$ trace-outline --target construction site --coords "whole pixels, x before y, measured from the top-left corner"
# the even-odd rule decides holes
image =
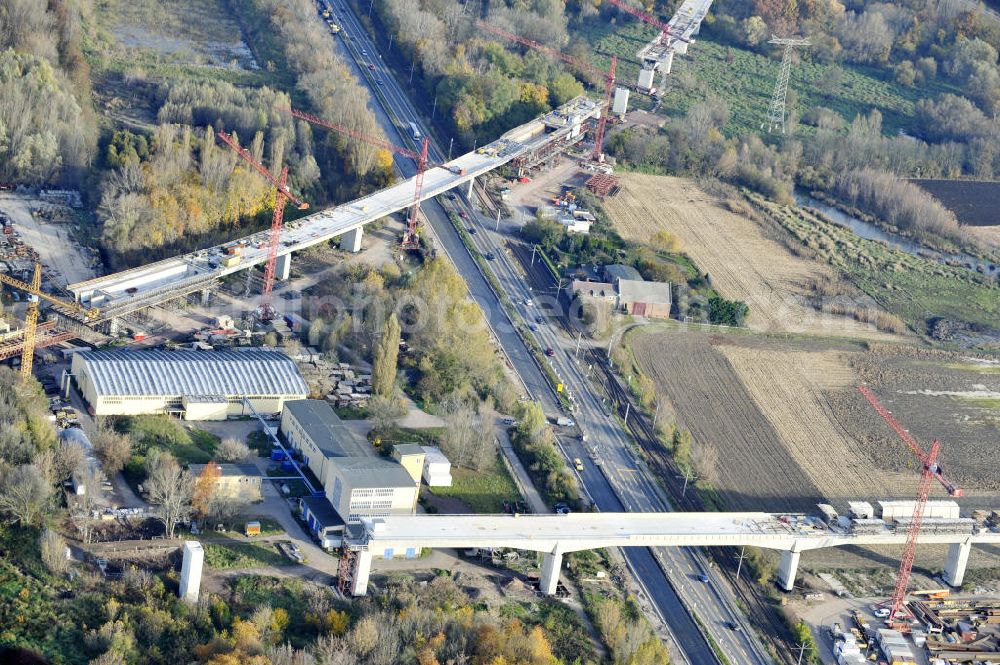
[[[796,662],[794,654],[771,658],[801,619],[813,630],[821,663],[910,665],[1000,662],[1000,474],[995,452],[1000,376],[995,355],[931,347],[922,331],[861,287],[846,285],[835,264],[800,248],[767,208],[745,192],[684,178],[619,171],[603,152],[609,138],[627,127],[658,122],[628,107],[631,91],[657,101],[677,56],[692,50],[711,1],[686,0],[668,23],[618,0],[610,3],[658,31],[638,52],[638,83],[619,81],[615,54],[606,70],[479,19],[477,30],[545,54],[599,82],[603,100],[579,96],[464,154],[449,158],[413,123],[394,122],[398,138],[379,138],[290,107],[280,112],[342,141],[358,141],[390,154],[400,177],[383,189],[316,211],[289,183],[289,167],[272,170],[225,130],[214,137],[273,192],[270,229],[110,274],[78,235],[79,193],[56,190],[0,195],[0,279],[20,328],[0,330],[0,360],[41,381],[58,434],[96,431],[98,417],[164,416],[255,445],[259,454],[223,469],[208,453],[191,468],[263,489],[250,514],[212,524],[185,519],[160,529],[153,495],[119,471],[105,475],[92,454],[90,476],[71,479],[64,489],[86,562],[106,577],[121,578],[130,564],[157,571],[180,569],[179,597],[197,603],[205,560],[205,590],[220,591],[242,570],[309,579],[347,600],[385,589],[399,570],[433,584],[427,570],[448,570],[479,603],[497,608],[504,599],[558,598],[596,635],[586,596],[635,600],[658,636],[683,655],[685,639],[722,662]],[[388,333],[351,318],[350,305],[393,280],[404,285],[436,257],[458,266],[476,329],[485,328],[516,404],[483,429],[502,473],[519,493],[503,500],[505,515],[433,515],[440,507],[469,504],[419,498],[430,460],[451,466],[440,450],[380,436],[416,436],[399,425],[405,417],[446,438],[451,417],[429,398],[429,359],[409,353],[415,313],[400,305],[389,390],[379,386],[373,350]],[[571,500],[535,485],[542,458],[518,460],[517,402],[538,402],[558,470],[577,494]],[[767,115],[770,131],[785,132],[792,51],[808,40],[774,37],[784,54]],[[324,284],[355,266],[364,276],[351,294],[329,294]],[[596,570],[562,575],[565,556],[599,550]],[[337,10],[324,0],[316,8],[336,39],[345,40]],[[713,319],[718,302],[742,304],[747,318]],[[537,228],[559,231],[561,244],[524,239]],[[756,584],[744,572],[745,548],[755,548]],[[589,291],[588,334],[573,325]],[[400,415],[378,414],[388,396],[403,405]],[[364,337],[366,346],[342,343],[348,334]],[[308,213],[285,221],[286,206]]]

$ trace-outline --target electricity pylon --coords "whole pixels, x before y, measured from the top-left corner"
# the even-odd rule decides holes
[[[783,38],[774,37],[767,43],[785,46],[779,75],[774,90],[767,121],[769,133],[776,127],[780,127],[781,133],[785,134],[786,103],[787,91],[790,75],[792,51],[797,46],[810,46],[809,40],[798,38]]]

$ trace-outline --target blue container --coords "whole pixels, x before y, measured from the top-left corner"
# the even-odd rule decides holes
[[[295,467],[292,461],[288,460],[284,460],[281,465],[282,470],[287,471],[294,471]]]
[[[271,461],[284,461],[287,457],[286,453],[280,449],[272,449],[271,456]]]

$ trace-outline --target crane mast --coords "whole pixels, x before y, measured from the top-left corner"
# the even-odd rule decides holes
[[[881,605],[890,609],[887,622],[890,626],[902,630],[909,630],[909,624],[897,617],[904,617],[910,614],[905,607],[906,590],[911,574],[916,551],[917,539],[920,532],[927,503],[932,480],[937,480],[951,496],[961,497],[964,491],[948,481],[944,478],[938,461],[941,445],[940,440],[934,440],[929,451],[925,452],[914,438],[895,418],[867,386],[861,385],[857,388],[878,413],[918,458],[921,463],[921,475],[914,510],[896,578],[893,597]]]
[[[422,190],[424,175],[428,167],[428,160],[429,138],[423,137],[420,154],[380,138],[371,136],[356,130],[323,119],[311,114],[295,109],[281,109],[285,112],[294,117],[325,128],[376,147],[390,151],[413,159],[417,167],[414,197],[407,220],[407,226],[402,243],[404,247],[413,248],[419,246],[419,237],[417,232]]]
[[[276,196],[268,242],[268,253],[260,303],[260,320],[268,321],[274,318],[274,311],[271,302],[278,249],[283,222],[283,214],[286,203],[291,200],[299,210],[308,209],[308,204],[293,195],[287,184],[288,168],[284,168],[277,178],[253,157],[251,153],[239,145],[233,137],[221,130],[217,135],[221,139],[270,183],[275,187]]]

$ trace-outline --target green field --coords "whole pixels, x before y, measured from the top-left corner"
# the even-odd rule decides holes
[[[769,212],[774,219],[804,245],[815,251],[818,257],[831,265],[862,291],[873,298],[882,308],[912,324],[921,324],[936,317],[993,327],[1000,318],[1000,291],[984,277],[965,269],[943,265],[931,260],[892,249],[881,243],[857,237],[852,231],[801,209],[784,207],[767,202],[757,195],[751,195],[754,201]]]
[[[502,501],[520,499],[520,493],[499,457],[493,469],[481,472],[456,467],[452,468],[453,483],[451,487],[436,487],[431,489],[433,494],[458,499],[464,503],[475,513],[502,513]]]
[[[692,105],[713,94],[726,101],[732,115],[724,133],[731,136],[758,131],[765,118],[779,68],[779,61],[736,46],[724,44],[703,33],[684,55],[675,55],[661,109],[671,116],[681,115]],[[850,65],[829,65],[812,62],[806,56],[793,67],[789,88],[800,98],[797,108],[800,114],[811,107],[827,107],[850,121],[859,113],[867,113],[876,107],[883,114],[884,130],[891,133],[910,126],[916,101],[954,90],[950,87],[935,81],[919,89],[901,85],[883,77],[881,71]],[[640,65],[635,60],[636,51],[656,35],[653,28],[630,21],[619,29],[612,31],[605,26],[591,29],[588,36],[598,56],[598,66],[607,68],[612,53],[619,56],[617,79],[635,85]],[[634,94],[629,106],[649,108],[648,98]],[[840,69],[839,81],[830,72]],[[799,132],[810,131],[809,127],[800,127]]]
[[[251,568],[271,566],[283,566],[292,565],[292,561],[283,555],[271,543],[234,543],[228,544],[206,543],[204,547],[205,551],[205,562],[208,567],[218,569]]]

